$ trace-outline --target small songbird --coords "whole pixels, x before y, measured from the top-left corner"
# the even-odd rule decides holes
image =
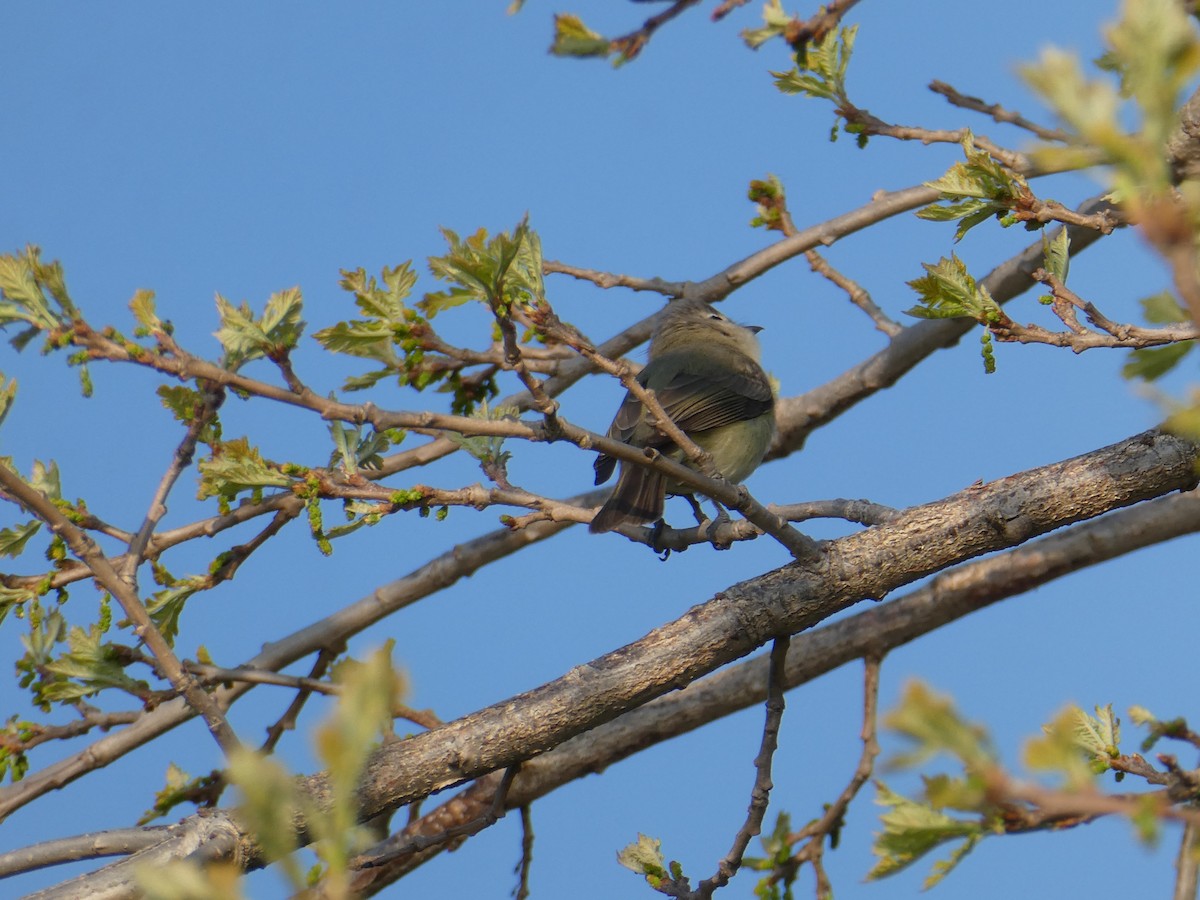
[[[775,431],[774,398],[771,383],[760,364],[759,327],[739,325],[705,302],[679,299],[668,306],[652,334],[647,364],[636,378],[640,384],[651,390],[666,413],[689,438],[711,455],[716,469],[730,482],[740,483],[759,466]],[[617,485],[588,528],[593,533],[610,531],[624,523],[637,524],[661,520],[666,494],[692,494],[692,490],[647,467],[621,461]],[[608,436],[636,447],[652,447],[671,458],[687,463],[684,453],[652,424],[640,400],[628,392],[608,431]],[[596,485],[610,478],[618,460],[601,453],[594,463]]]

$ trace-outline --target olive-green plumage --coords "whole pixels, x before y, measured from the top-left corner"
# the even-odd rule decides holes
[[[759,362],[758,327],[738,325],[714,308],[699,301],[675,301],[666,310],[651,339],[648,362],[636,379],[651,391],[676,425],[711,456],[715,466],[729,482],[740,483],[760,464],[774,433],[774,398],[769,380]],[[590,524],[590,532],[607,532],[625,523],[637,524],[661,519],[666,494],[691,494],[690,489],[649,468],[622,462],[615,490]],[[636,447],[653,447],[665,455],[686,463],[683,452],[650,423],[640,400],[628,393],[608,431],[608,436]],[[594,464],[597,485],[609,479],[618,460],[600,453]]]

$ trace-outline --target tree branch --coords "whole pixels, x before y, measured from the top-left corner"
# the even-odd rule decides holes
[[[1084,568],[1200,529],[1200,495],[1193,491],[1153,500],[1056,533],[1000,555],[967,564],[943,574],[914,592],[793,638],[784,677],[789,690],[813,680],[850,661],[886,653],[962,617]],[[526,763],[510,793],[510,803],[530,803],[565,784],[608,767],[655,744],[677,737],[765,699],[768,660],[759,656],[705,678],[629,712]],[[494,793],[493,772],[403,829],[430,835],[477,817]],[[433,849],[398,859],[388,867],[360,871],[355,878],[354,889],[371,896],[441,851]]]

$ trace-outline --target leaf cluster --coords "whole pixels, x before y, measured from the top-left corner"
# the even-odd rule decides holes
[[[997,218],[1005,227],[1017,221],[1009,215],[1011,211],[1027,204],[1033,197],[1024,178],[976,146],[969,130],[963,138],[962,144],[966,160],[953,165],[942,177],[925,185],[939,191],[943,202],[929,205],[915,213],[918,217],[931,221],[955,221],[959,223],[954,236],[957,243],[970,229],[992,217]],[[1042,223],[1026,220],[1026,229],[1033,230],[1042,227]]]
[[[920,767],[936,756],[948,756],[962,768],[961,774],[922,775],[923,791],[915,798],[905,797],[877,781],[877,803],[885,807],[874,848],[878,861],[867,877],[879,878],[898,872],[944,844],[960,840],[948,857],[935,863],[924,887],[940,882],[984,837],[1057,827],[1056,815],[1042,815],[1032,802],[1012,800],[1007,791],[1012,780],[1001,763],[983,728],[964,719],[948,698],[937,695],[918,682],[907,685],[899,705],[884,718],[884,725],[910,742],[910,749],[889,761],[892,769]],[[1026,742],[1022,760],[1029,771],[1056,778],[1067,795],[1093,796],[1099,775],[1112,770],[1119,781],[1123,776],[1120,722],[1109,705],[1096,707],[1093,716],[1076,707],[1067,707],[1042,729],[1041,735]],[[1133,711],[1134,720],[1152,730],[1144,750],[1163,736],[1194,740],[1183,721],[1160,722],[1143,710]],[[1150,803],[1139,805],[1130,816],[1143,839],[1152,840],[1159,826],[1161,808]],[[950,811],[970,814],[966,816],[951,816]]]
[[[1070,146],[1041,148],[1034,156],[1050,165],[1073,165],[1091,161],[1081,148],[1100,152],[1112,166],[1113,186],[1118,197],[1136,210],[1173,191],[1170,161],[1161,151],[1176,126],[1182,93],[1200,70],[1200,40],[1195,23],[1177,0],[1124,0],[1119,19],[1105,30],[1107,49],[1100,62],[1101,68],[1118,75],[1118,83],[1086,76],[1076,56],[1055,47],[1045,49],[1039,62],[1021,67],[1022,76],[1062,120],[1073,137]],[[1198,214],[1195,198],[1188,198],[1193,222]]]
[[[840,26],[831,30],[818,41],[808,43],[793,53],[794,66],[791,70],[771,72],[776,88],[786,94],[793,94],[827,100],[835,104],[836,119],[830,134],[830,140],[836,140],[838,132],[838,120],[844,118],[844,110],[854,107],[846,90],[846,77],[856,38],[858,26]],[[773,34],[786,27],[778,24],[779,13],[771,10],[769,3],[763,17],[768,23],[763,30]],[[859,125],[847,122],[844,130],[856,134],[859,147],[865,147],[867,136]]]

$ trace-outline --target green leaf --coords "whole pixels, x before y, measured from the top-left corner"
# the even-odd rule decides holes
[[[667,877],[666,862],[661,850],[661,840],[639,833],[636,842],[631,843],[618,852],[617,860],[620,865],[638,874],[650,877],[663,878]]]
[[[221,781],[220,773],[210,773],[203,776],[193,777],[172,761],[168,766],[164,787],[156,792],[153,806],[141,815],[136,824],[142,826],[169,813],[176,807],[185,803],[195,803],[198,795],[206,791]]]
[[[1147,381],[1154,381],[1173,370],[1195,346],[1195,341],[1185,341],[1159,347],[1134,349],[1130,353],[1128,359],[1122,368],[1122,376],[1128,379],[1138,378]]]
[[[244,437],[214,446],[212,458],[199,462],[198,469],[201,477],[198,499],[214,496],[232,499],[240,492],[268,487],[283,487],[291,485],[294,480],[281,473],[276,465],[263,460],[258,449],[249,445],[248,438]]]
[[[300,318],[302,298],[298,287],[273,294],[269,299],[262,317],[257,320],[246,302],[235,307],[218,293],[216,300],[222,326],[215,334],[226,351],[226,364],[234,368],[254,359],[278,354],[295,347],[305,324]]]
[[[510,453],[502,450],[506,437],[496,435],[465,435],[455,432],[446,432],[445,436],[479,461],[486,464],[498,463],[503,464],[511,457]],[[470,417],[484,421],[518,420],[520,411],[517,407],[505,405],[489,408],[485,398]]]
[[[961,761],[966,767],[978,769],[994,763],[996,758],[985,731],[962,718],[949,698],[936,694],[920,681],[913,681],[906,685],[899,704],[883,718],[885,726],[909,739],[914,746],[909,752],[897,755],[891,763],[897,767],[912,767],[943,751]]]
[[[37,520],[32,520],[23,524],[0,530],[0,555],[16,558],[23,553],[28,542],[40,529],[42,523]]]
[[[550,51],[553,55],[576,57],[605,57],[613,53],[612,42],[587,27],[578,16],[567,14],[556,14],[554,18],[554,38]]]
[[[777,37],[783,38],[789,25],[794,21],[793,17],[784,12],[780,0],[767,0],[762,11],[764,26],[758,29],[744,29],[741,35],[745,43],[752,49],[757,49],[767,41]]]
[[[975,146],[971,133],[967,132],[962,141],[966,161],[956,163],[939,179],[925,184],[940,192],[943,204],[933,204],[915,213],[920,218],[932,221],[961,221],[954,238],[957,242],[973,227],[992,216],[1012,209],[1018,201],[1029,195],[1027,184],[1024,179]]]
[[[1166,325],[1187,322],[1190,318],[1187,312],[1176,299],[1173,293],[1167,290],[1139,300],[1145,320],[1151,324]]]
[[[29,765],[28,759],[23,746],[40,731],[40,727],[29,721],[18,720],[17,715],[12,715],[0,730],[0,782],[6,777],[13,783],[20,781],[28,771]]]
[[[245,746],[230,752],[227,770],[229,779],[239,793],[239,813],[260,843],[265,856],[275,861],[294,890],[301,890],[306,883],[299,862],[293,852],[296,847],[294,820],[300,805],[295,779],[280,763]]]
[[[990,831],[978,821],[955,819],[926,804],[918,803],[893,792],[878,781],[876,803],[890,808],[880,818],[884,831],[876,833],[873,851],[879,858],[866,877],[873,881],[899,872],[942,844],[954,840],[963,839],[963,844],[954,851],[948,859],[937,863],[922,887],[927,888],[941,881]]]
[[[999,319],[1003,314],[986,289],[978,284],[968,272],[964,263],[953,254],[950,259],[941,258],[937,264],[922,263],[927,275],[907,283],[920,295],[921,304],[906,311],[909,315],[924,318],[944,318],[969,317],[983,324],[989,324]]]
[[[183,386],[160,385],[156,391],[164,407],[172,413],[177,420],[185,424],[189,424],[194,421],[203,403],[203,396],[199,391]]]
[[[20,608],[36,600],[39,592],[32,588],[10,588],[0,585],[0,624],[2,624],[9,611]]]
[[[330,459],[330,466],[340,466],[345,473],[352,476],[361,468],[378,469],[383,463],[382,454],[392,447],[402,442],[406,433],[400,429],[393,429],[379,432],[372,429],[364,436],[362,426],[357,426],[351,429],[339,422],[334,421],[328,426],[336,448]]]
[[[789,72],[772,72],[777,89],[787,94],[799,94],[841,103],[848,103],[845,82],[848,65],[852,54],[858,26],[849,26],[832,29],[820,41],[806,45],[804,52],[796,55],[796,67]]]
[[[1108,769],[1108,759],[1118,753],[1119,723],[1111,716],[1111,707],[1097,709],[1098,716],[1093,719],[1077,707],[1069,706],[1061,711],[1052,721],[1043,727],[1043,736],[1026,741],[1023,755],[1025,763],[1030,769],[1057,773],[1063,776],[1069,786],[1081,789],[1091,784],[1096,774]]]
[[[191,576],[176,581],[165,589],[155,592],[147,605],[147,610],[158,628],[168,642],[172,644],[179,631],[179,621],[188,599],[197,592],[211,586],[210,578],[203,576]]]
[[[40,694],[47,701],[70,702],[96,694],[105,689],[114,688],[125,691],[143,700],[150,690],[146,681],[129,677],[116,657],[112,644],[103,640],[104,634],[100,626],[92,625],[88,630],[78,627],[71,628],[67,635],[68,652],[44,664],[47,671],[66,680],[47,683]]]
[[[1187,437],[1193,440],[1200,440],[1200,391],[1193,390],[1190,398],[1191,402],[1186,405],[1180,405],[1174,409],[1161,426],[1167,431]]]
[[[38,246],[28,244],[22,254],[0,254],[0,329],[8,324],[23,323],[29,326],[10,341],[18,350],[23,348],[37,333],[68,325],[75,311],[66,290],[61,266],[58,262],[42,263]],[[52,310],[52,305],[58,305],[60,312]]]
[[[1120,19],[1106,30],[1108,48],[1102,59],[1101,67],[1120,74],[1120,88],[1107,81],[1087,77],[1074,54],[1055,48],[1045,49],[1038,63],[1021,68],[1021,75],[1044,99],[1074,135],[1074,145],[1096,148],[1112,166],[1113,188],[1129,204],[1136,208],[1149,198],[1166,196],[1172,189],[1170,163],[1161,149],[1176,127],[1183,91],[1190,89],[1196,73],[1200,71],[1200,42],[1195,24],[1176,0],[1141,0],[1122,4]],[[1122,110],[1125,99],[1131,100],[1135,110]],[[1035,153],[1035,158],[1046,158],[1046,153]]]
[[[272,294],[267,303],[260,325],[267,337],[269,344],[274,348],[292,349],[296,346],[306,323],[300,318],[303,304],[301,291],[297,286],[283,291]]]
[[[142,289],[136,291],[130,303],[130,307],[140,326],[148,331],[161,331],[164,327],[156,312],[155,295],[153,291]]]
[[[15,399],[17,388],[17,383],[16,379],[8,379],[0,373],[0,424],[2,424],[8,413]]]
[[[424,351],[419,338],[415,333],[428,324],[415,310],[406,307],[405,301],[417,281],[409,261],[394,268],[384,267],[379,282],[360,268],[353,271],[343,270],[341,286],[354,294],[356,305],[366,318],[344,321],[315,333],[314,337],[328,350],[376,361],[383,364],[383,369],[348,378],[344,386],[345,390],[360,390],[372,387],[385,377],[394,376],[406,385],[411,367],[418,363]],[[396,352],[398,346],[404,355]]]
[[[1043,236],[1043,265],[1047,272],[1056,277],[1065,284],[1067,280],[1069,269],[1069,259],[1070,239],[1066,228],[1061,228],[1053,239]]]
[[[527,215],[510,233],[504,232],[489,240],[487,231],[483,228],[464,240],[451,230],[443,228],[442,232],[450,247],[447,255],[429,258],[429,268],[436,277],[451,284],[450,290],[427,294],[418,306],[431,318],[443,310],[474,300],[484,303],[498,315],[508,315],[511,306],[532,304],[545,299],[540,238],[529,228]]]

